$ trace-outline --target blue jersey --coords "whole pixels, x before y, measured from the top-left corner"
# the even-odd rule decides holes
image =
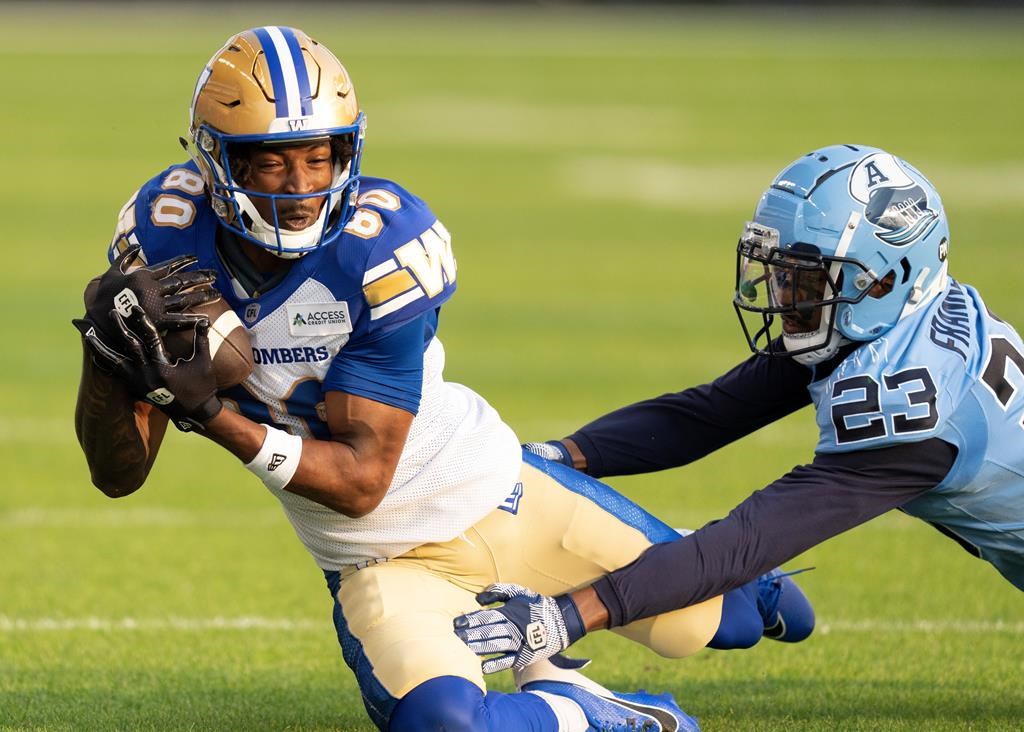
[[[944,528],[993,564],[1019,586],[1024,587],[1024,395],[1024,345],[1013,328],[990,313],[974,288],[951,281],[946,290],[922,313],[901,321],[883,337],[859,347],[826,378],[809,384],[820,434],[816,452],[822,454],[861,451],[938,438],[955,446],[959,452],[952,468],[939,485],[903,506],[904,511]]]
[[[234,281],[215,248],[219,223],[204,194],[203,182],[193,162],[169,168],[145,184],[122,211],[110,254],[111,260],[130,243],[140,244],[146,261],[153,263],[190,253],[200,258],[196,267],[217,271],[216,286],[249,330],[256,369],[252,379],[220,395],[230,405],[257,422],[272,424],[303,436],[328,437],[323,392],[337,389],[417,413],[422,372],[422,351],[433,335],[439,308],[455,291],[456,265],[448,233],[424,202],[389,180],[363,177],[357,210],[337,245],[314,251],[295,262],[285,279],[267,292],[252,298]],[[408,347],[409,334],[391,335],[405,324],[416,326],[422,325],[418,354]],[[386,381],[376,372],[382,349],[396,358]]]
[[[341,238],[296,260],[282,280],[264,293],[248,294],[223,264],[216,240],[225,233],[207,198],[197,168],[192,163],[171,167],[145,184],[122,210],[110,253],[111,259],[131,244],[139,244],[149,264],[187,253],[199,257],[196,266],[217,272],[216,286],[248,330],[255,366],[246,382],[219,394],[225,404],[257,422],[271,424],[305,438],[329,439],[325,394],[333,390],[359,396],[409,411],[415,415],[391,483],[381,503],[368,515],[353,519],[288,491],[275,491],[298,535],[321,567],[330,571],[365,562],[395,557],[421,544],[453,539],[494,509],[513,490],[521,463],[519,441],[486,401],[469,389],[443,380],[444,350],[435,335],[438,311],[456,289],[456,265],[448,233],[424,202],[392,181],[362,176],[357,206]]]

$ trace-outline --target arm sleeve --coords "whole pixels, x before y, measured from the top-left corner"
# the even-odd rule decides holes
[[[602,578],[592,585],[610,614],[611,628],[700,602],[737,587],[826,540],[901,505],[941,483],[958,455],[955,446],[935,438],[921,442],[853,453],[817,455],[811,464],[799,467],[743,501],[724,518],[678,540],[652,546],[634,562]]]
[[[346,345],[332,363],[323,384],[323,391],[339,391],[363,397],[405,410],[415,415],[418,411],[422,388],[424,347],[435,331],[437,320],[436,311],[430,311],[393,329],[375,333],[355,344]]]
[[[810,403],[808,388],[812,371],[788,358],[770,358],[754,355],[711,383],[644,401],[616,410],[586,425],[568,437],[577,444],[587,461],[587,473],[596,477],[642,473],[681,466],[700,458],[727,444],[795,411]]]

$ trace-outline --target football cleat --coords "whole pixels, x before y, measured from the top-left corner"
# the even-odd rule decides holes
[[[593,732],[699,732],[698,722],[679,708],[671,694],[650,694],[643,690],[633,693],[620,693],[611,691],[575,671],[576,662],[568,658],[569,664],[563,665],[556,655],[552,664],[549,660],[540,661],[516,673],[516,682],[521,691],[553,695],[570,699],[581,708]]]
[[[812,633],[815,622],[814,610],[806,596],[790,576],[806,570],[799,570],[788,573],[776,568],[758,578],[757,583],[758,594],[757,606],[764,623],[763,637],[784,642],[798,642],[804,640]]]

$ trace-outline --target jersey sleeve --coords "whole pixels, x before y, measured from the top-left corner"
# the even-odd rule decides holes
[[[373,332],[391,330],[438,308],[455,293],[457,268],[449,232],[424,202],[389,181],[388,187],[370,188],[359,195],[360,205],[346,230],[362,236],[370,235],[376,227],[381,229],[369,251],[362,280],[362,290],[368,312],[368,331]]]
[[[809,404],[808,385],[812,372],[788,358],[770,358],[754,355],[711,383],[664,395],[621,408],[586,425],[569,437],[579,446],[587,461],[587,473],[596,477],[649,472],[688,464]]]
[[[653,545],[634,562],[599,579],[593,586],[609,613],[611,628],[691,605],[740,586],[834,536],[904,504],[941,483],[956,460],[957,448],[937,438],[923,442],[844,454],[817,455],[812,464],[799,467],[743,501],[725,517],[675,541]]]
[[[427,312],[391,329],[377,332],[346,347],[342,354],[333,361],[323,382],[323,391],[339,391],[363,397],[408,411],[414,415],[418,412],[422,387],[424,349],[436,327],[437,317],[435,312]]]
[[[169,167],[146,183],[132,195],[119,212],[115,231],[108,249],[108,259],[111,263],[130,246],[140,246],[142,263],[156,263],[180,254],[183,239],[194,239],[201,227],[199,222],[204,219],[208,205],[204,196],[204,183],[193,163]]]

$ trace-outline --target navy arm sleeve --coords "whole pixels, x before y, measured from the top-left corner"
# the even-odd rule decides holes
[[[812,463],[797,468],[740,503],[728,516],[676,541],[653,545],[632,563],[598,580],[593,587],[609,612],[611,628],[697,603],[742,585],[825,540],[865,522],[903,504],[941,483],[958,455],[955,446],[933,437],[925,441],[860,452],[817,455]]]
[[[596,477],[644,473],[688,464],[809,404],[810,398],[807,388],[814,372],[788,358],[770,358],[754,355],[711,383],[647,400],[616,410],[588,424],[569,436],[579,447],[587,461],[586,473]]]

